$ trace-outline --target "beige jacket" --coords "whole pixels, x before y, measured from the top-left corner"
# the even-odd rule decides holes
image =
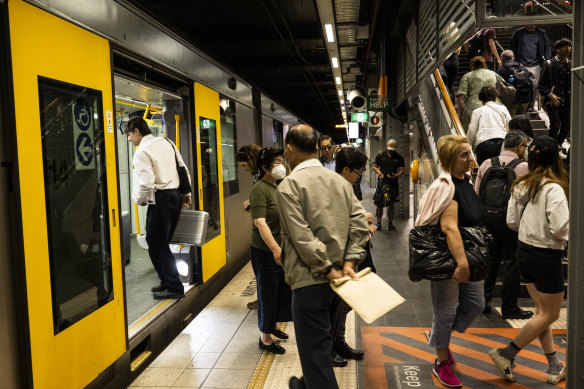
[[[302,161],[278,186],[278,210],[281,224],[282,260],[286,281],[293,289],[329,282],[321,273],[332,265],[340,269],[345,260],[354,260],[357,264],[365,258],[365,245],[369,237],[368,224],[365,211],[353,192],[352,186],[342,176],[323,167],[317,158]]]
[[[438,177],[425,192],[420,200],[418,208],[418,212],[414,226],[438,225],[442,214],[448,207],[454,198],[455,189],[451,175],[447,172],[442,172]]]

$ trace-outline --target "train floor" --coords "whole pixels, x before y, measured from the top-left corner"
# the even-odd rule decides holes
[[[258,349],[257,312],[247,308],[246,303],[255,299],[255,281],[249,263],[185,329],[151,365],[132,383],[131,387],[184,388],[214,388],[287,389],[290,375],[302,375],[291,322],[284,328],[291,338],[281,342],[287,354],[275,355]],[[412,219],[394,221],[398,231],[379,231],[373,239],[372,255],[379,275],[405,298],[406,302],[369,325],[351,312],[347,320],[347,342],[351,345],[363,349],[366,355],[362,361],[351,361],[346,368],[334,368],[340,388],[420,388],[443,387],[432,374],[435,351],[427,345],[424,331],[431,327],[432,308],[428,281],[413,283],[407,278],[408,262],[408,232],[412,225]],[[491,304],[495,309],[492,314],[479,316],[465,334],[453,333],[451,348],[456,363],[455,371],[466,388],[548,388],[545,372],[547,368],[546,360],[537,342],[527,346],[515,360],[518,383],[507,383],[500,375],[487,354],[489,348],[502,346],[510,341],[526,321],[502,319],[500,315],[500,299],[494,298]],[[554,337],[560,359],[566,361],[566,310],[564,306],[559,320],[554,325]],[[367,211],[375,211],[371,199],[374,190],[365,187],[363,204]],[[525,309],[534,309],[530,299],[520,299],[519,304]],[[564,381],[557,386],[566,387]],[[384,216],[383,225],[387,224]]]

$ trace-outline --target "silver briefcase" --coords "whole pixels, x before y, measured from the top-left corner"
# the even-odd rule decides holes
[[[172,237],[170,243],[195,245],[196,246],[201,246],[206,243],[206,237],[209,215],[207,212],[182,209],[178,221],[176,228]]]

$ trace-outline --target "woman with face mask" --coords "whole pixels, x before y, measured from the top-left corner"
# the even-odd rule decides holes
[[[259,154],[257,164],[260,171],[259,177],[250,194],[251,214],[253,221],[251,251],[252,260],[256,265],[256,276],[258,295],[258,325],[261,335],[259,342],[259,348],[277,354],[284,354],[286,350],[277,343],[272,336],[285,340],[289,336],[277,328],[277,322],[286,322],[292,320],[291,307],[291,291],[284,279],[284,273],[281,266],[280,225],[277,207],[277,183],[284,179],[286,172],[284,164],[284,150],[273,148],[264,148]]]

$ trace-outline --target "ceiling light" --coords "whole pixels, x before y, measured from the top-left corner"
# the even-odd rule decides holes
[[[338,61],[336,57],[332,57],[331,59],[333,67],[336,68],[338,68]]]
[[[343,99],[340,99],[340,104],[342,105],[346,104],[345,103]]]
[[[343,96],[343,91],[342,90],[338,90],[338,94],[339,96]]]
[[[331,24],[325,24],[325,29],[327,37],[328,42],[334,42],[334,36],[332,26]]]
[[[336,84],[340,85],[341,83],[341,77],[336,77]]]

